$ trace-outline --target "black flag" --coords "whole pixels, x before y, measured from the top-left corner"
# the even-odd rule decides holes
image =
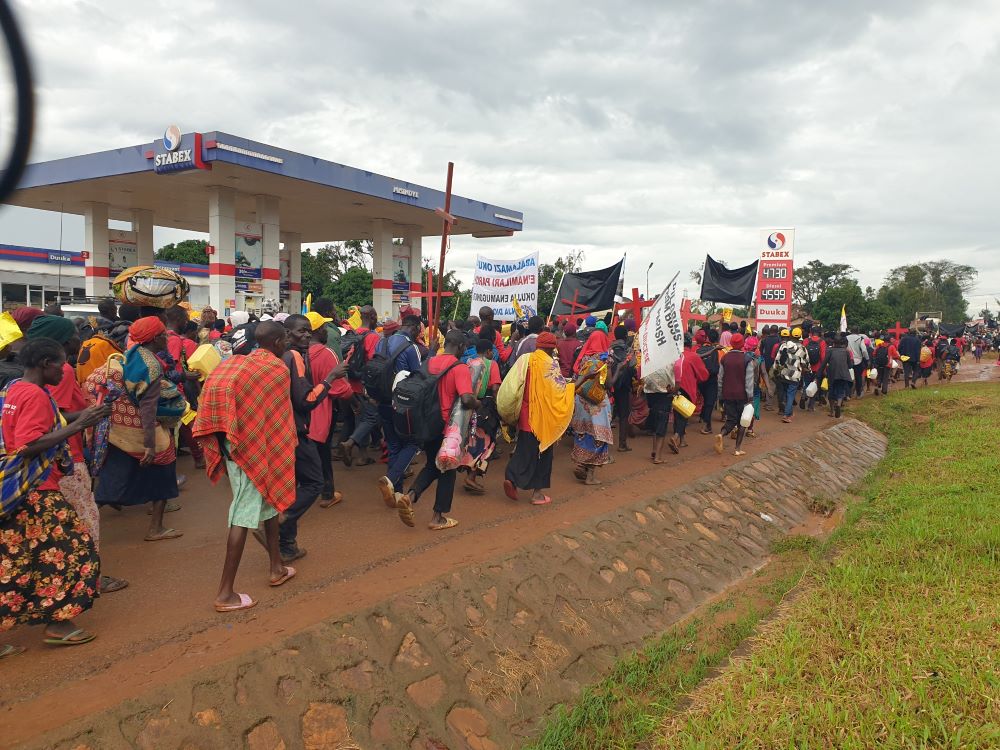
[[[624,262],[624,259],[613,266],[599,270],[564,274],[558,290],[551,314],[552,316],[585,314],[591,312],[613,309]]]
[[[948,324],[943,322],[939,324],[938,328],[941,333],[948,337],[957,337],[964,336],[965,330],[965,324]]]
[[[753,303],[753,299],[758,267],[758,260],[747,266],[736,269],[728,269],[720,263],[713,260],[710,255],[706,257],[700,296],[700,300],[743,306],[748,306]]]

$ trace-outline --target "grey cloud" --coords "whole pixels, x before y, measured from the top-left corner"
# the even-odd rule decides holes
[[[167,4],[22,0],[19,5],[39,69],[41,114],[35,158],[51,158],[151,140],[170,121],[189,129],[219,129],[431,185],[442,185],[446,161],[455,160],[458,192],[526,211],[526,232],[508,241],[456,238],[449,262],[467,275],[476,251],[515,255],[538,246],[548,261],[578,246],[596,264],[629,248],[628,284],[644,280],[644,266],[654,259],[653,287],[691,269],[707,249],[738,264],[754,256],[758,226],[797,225],[799,258],[848,261],[862,269],[861,283],[876,286],[887,269],[916,258],[952,257],[981,267],[983,293],[1000,289],[994,213],[1000,150],[994,138],[1000,122],[994,95],[1000,87],[1000,14],[992,2],[879,2],[803,3],[790,0],[690,3],[643,0],[626,3],[543,0],[484,5],[441,1],[416,4],[249,0],[241,3],[182,0]],[[0,231],[12,226],[13,213],[3,212]]]

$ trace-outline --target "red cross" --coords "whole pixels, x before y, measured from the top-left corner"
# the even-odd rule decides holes
[[[692,312],[692,301],[686,298],[682,300],[680,311],[682,322],[682,328],[684,332],[688,332],[690,321],[706,321],[708,316],[695,313]]]
[[[627,303],[620,303],[615,306],[615,313],[625,310],[631,310],[633,317],[636,321],[637,326],[642,320],[643,314],[642,312],[644,308],[650,307],[655,304],[655,300],[641,300],[638,288],[632,288],[632,299]]]
[[[427,315],[428,321],[437,321],[437,316],[434,309],[435,305],[435,296],[446,297],[453,296],[455,293],[448,291],[442,291],[439,293],[434,292],[433,275],[433,271],[428,269],[427,274],[426,289],[430,291],[409,292],[411,297],[428,297],[428,305]]]
[[[908,329],[902,327],[900,321],[897,320],[895,328],[891,329],[887,329],[887,333],[891,333],[896,334],[897,342],[901,337],[901,336],[907,333]]]
[[[558,323],[563,323],[567,320],[571,320],[577,316],[576,308],[581,308],[581,312],[587,312],[586,305],[578,302],[579,294],[579,288],[574,293],[572,300],[566,299],[558,300],[561,302],[571,307],[571,313],[561,314],[555,317]]]

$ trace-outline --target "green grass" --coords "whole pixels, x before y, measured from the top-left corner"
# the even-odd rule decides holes
[[[861,500],[849,510],[847,523],[836,536],[836,556],[811,574],[811,582],[784,615],[763,628],[749,656],[697,690],[688,710],[667,717],[658,737],[663,747],[690,748],[825,747],[850,748],[891,747],[1000,748],[1000,466],[997,459],[1000,389],[995,384],[968,384],[899,393],[888,399],[863,401],[851,411],[890,436],[889,454],[861,488]]]
[[[1000,467],[996,458],[1000,421],[1000,388],[992,384],[969,384],[897,393],[890,398],[852,403],[851,416],[862,418],[890,437],[889,454],[864,483],[842,526],[823,544],[793,535],[777,541],[772,549],[780,557],[743,590],[707,607],[702,618],[672,630],[621,661],[603,681],[584,690],[572,706],[557,708],[531,750],[610,750],[639,747],[722,748],[1000,747]],[[753,634],[751,654],[727,667],[719,678],[704,680],[713,667],[724,664],[736,648]],[[761,625],[776,603],[801,580],[801,593],[780,617]]]

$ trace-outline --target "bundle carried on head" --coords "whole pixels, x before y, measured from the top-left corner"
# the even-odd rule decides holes
[[[145,265],[126,268],[112,281],[112,289],[115,296],[122,303],[161,308],[170,308],[184,300],[189,293],[189,284],[185,278],[173,270]]]

